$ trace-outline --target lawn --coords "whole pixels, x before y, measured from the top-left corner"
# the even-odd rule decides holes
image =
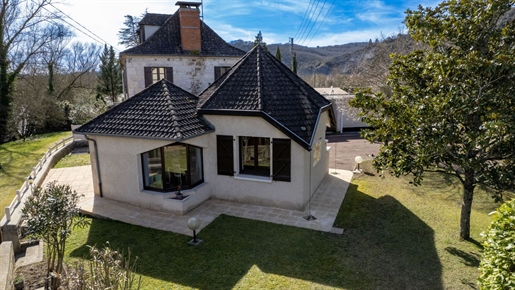
[[[472,241],[458,241],[460,202],[460,191],[458,182],[438,174],[430,174],[421,187],[415,187],[409,183],[409,178],[377,177],[369,164],[364,164],[365,172],[354,178],[334,225],[346,229],[343,235],[332,234],[222,215],[199,233],[199,238],[204,240],[197,248],[186,244],[190,237],[126,224],[120,222],[93,218],[89,227],[75,230],[67,246],[68,261],[85,257],[88,251],[86,245],[102,245],[108,240],[113,248],[122,250],[130,248],[133,256],[138,256],[137,273],[143,276],[143,289],[197,288],[201,289],[262,288],[295,289],[465,289],[475,287],[481,250],[478,245],[479,233],[487,228],[491,219],[487,214],[497,207],[483,190],[477,191],[472,218]]]
[[[65,132],[53,133],[36,136],[24,142],[22,140],[8,143],[0,144],[0,206],[3,216],[3,209],[10,204],[16,193],[23,183],[25,178],[29,175],[32,169],[42,157],[45,152],[57,142],[71,135],[71,132]]]
[[[86,153],[81,153],[79,154],[69,154],[60,160],[54,167],[55,168],[62,168],[78,166],[82,166],[89,165],[91,164],[90,159],[90,155]]]

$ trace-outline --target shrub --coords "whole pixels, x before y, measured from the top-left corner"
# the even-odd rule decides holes
[[[85,263],[81,262],[77,264],[73,272],[67,274],[67,279],[62,288],[69,289],[87,290],[92,289],[104,289],[123,290],[140,289],[141,283],[141,276],[136,277],[134,273],[135,266],[135,262],[131,265],[131,255],[130,250],[126,259],[123,254],[118,251],[112,250],[108,243],[103,249],[99,249],[94,246],[88,246],[91,257],[91,260]]]
[[[27,232],[31,237],[45,241],[47,260],[47,274],[51,289],[57,289],[60,284],[60,279],[63,269],[66,241],[70,235],[73,227],[77,226],[81,227],[87,224],[85,219],[79,217],[79,208],[76,206],[81,196],[68,185],[59,185],[55,181],[48,184],[46,188],[37,187],[32,194],[27,199],[22,210],[23,215],[27,218]]]
[[[482,260],[480,264],[480,276],[478,280],[481,289],[515,289],[515,200],[502,204],[494,214],[494,219],[490,226],[489,230],[480,234],[484,239],[483,243],[484,249]]]

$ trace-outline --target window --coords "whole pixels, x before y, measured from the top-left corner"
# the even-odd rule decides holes
[[[202,149],[195,146],[184,144],[174,144],[172,145],[159,148],[146,152],[142,154],[143,171],[144,185],[145,189],[151,189],[163,191],[167,191],[176,190],[179,185],[183,188],[191,188],[203,182],[203,172]]]
[[[223,74],[229,70],[231,68],[228,66],[215,66],[214,70],[215,74],[215,78],[214,79],[215,81],[220,78]]]
[[[234,176],[234,169],[233,146],[233,136],[227,136],[217,135],[217,167],[218,175],[225,175]]]
[[[257,137],[247,137],[243,136],[239,138],[240,166],[240,173],[244,174],[265,176],[272,177],[273,180],[291,182],[291,139],[272,139],[272,142],[270,143],[271,138]],[[227,136],[217,135],[217,163],[218,175],[227,175],[234,176],[233,136]],[[271,145],[272,144],[272,159],[271,156]]]
[[[165,79],[173,83],[173,68],[171,67],[145,67],[144,69],[145,81],[145,85],[146,87],[152,84],[157,82],[162,79]]]
[[[259,175],[266,176],[270,176],[270,138],[254,137],[240,137],[240,172],[246,174]]]

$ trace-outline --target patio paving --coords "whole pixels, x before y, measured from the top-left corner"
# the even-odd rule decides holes
[[[308,208],[304,212],[263,206],[251,205],[216,199],[208,200],[193,210],[184,215],[178,215],[170,213],[153,211],[106,198],[101,198],[93,193],[93,186],[91,166],[65,168],[51,169],[44,183],[56,180],[61,184],[68,184],[80,194],[84,195],[79,204],[82,213],[93,216],[121,221],[127,223],[192,236],[192,231],[187,228],[187,220],[194,216],[201,220],[200,230],[208,225],[221,214],[269,222],[322,231],[341,233],[342,229],[332,229],[333,224],[345,195],[353,174],[350,170],[330,169],[330,173],[324,180],[313,197]],[[308,221],[304,217],[310,214],[317,219]]]

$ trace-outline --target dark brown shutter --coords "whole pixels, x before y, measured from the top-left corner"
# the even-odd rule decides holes
[[[214,72],[215,76],[214,81],[215,81],[219,78],[220,78],[222,74],[221,71],[221,67],[219,67],[215,66],[214,68]]]
[[[173,67],[165,67],[165,79],[172,83],[173,83]]]
[[[291,182],[291,139],[273,139],[273,161],[272,159],[273,165],[273,180]]]
[[[150,67],[144,67],[144,73],[145,87],[147,87],[152,84],[152,68]]]
[[[217,163],[218,175],[225,175],[234,176],[234,170],[233,141],[233,136],[227,136],[217,135]]]

